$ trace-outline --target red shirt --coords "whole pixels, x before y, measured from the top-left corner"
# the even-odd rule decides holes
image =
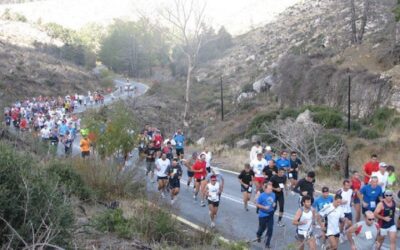
[[[206,170],[206,162],[204,161],[197,160],[192,167],[192,170],[202,170],[202,172],[195,172],[194,174],[194,178],[197,179],[203,179],[205,178],[207,173]]]
[[[163,139],[161,135],[157,134],[158,135],[155,135],[153,140],[154,144],[154,147],[157,148],[161,148],[161,146]]]
[[[378,171],[379,169],[379,162],[374,162],[370,161],[366,163],[363,168],[365,172],[369,175],[370,175],[374,172]],[[364,183],[366,184],[368,183],[370,178],[367,176],[365,176],[364,179]]]
[[[351,182],[351,186],[354,191],[357,191],[361,189],[362,182],[361,184],[361,182],[358,178],[352,177]]]

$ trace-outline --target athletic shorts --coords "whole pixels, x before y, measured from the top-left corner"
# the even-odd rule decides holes
[[[187,171],[188,178],[189,177],[193,177],[194,176],[194,172],[190,171]]]
[[[339,238],[340,237],[340,233],[336,234],[326,235],[326,237],[329,237],[334,236],[332,237]]]
[[[200,178],[197,178],[195,179],[197,183],[198,181],[199,183],[203,181],[204,179],[205,181],[205,177],[204,176]]]
[[[352,221],[352,217],[353,219],[352,214],[351,212],[349,213],[344,213],[345,217],[346,218],[351,221]]]
[[[252,193],[252,189],[250,185],[247,189],[244,185],[241,185],[241,192],[243,192]]]
[[[207,167],[206,169],[209,174],[211,171],[211,167]]]
[[[184,149],[183,148],[181,149],[176,149],[176,152],[177,156],[178,156],[184,155]]]
[[[299,241],[303,241],[305,240],[305,236],[303,234],[299,234],[298,231],[295,236],[295,238]],[[313,237],[313,232],[310,232],[309,235],[308,239],[309,238]]]
[[[208,200],[208,204],[214,206],[214,207],[218,207],[219,205],[219,201],[214,201]]]
[[[391,227],[387,228],[381,228],[380,231],[380,235],[383,236],[387,236],[389,232],[397,232],[397,228],[396,225],[392,225]]]
[[[265,177],[255,177],[254,180],[259,183],[262,184],[264,184],[265,180]]]
[[[146,162],[146,167],[147,173],[152,172],[154,172],[155,166],[155,162]]]
[[[171,189],[180,188],[180,180],[178,179],[170,179],[169,181],[169,185]]]
[[[82,158],[84,158],[88,156],[90,156],[90,151],[82,151],[81,154]]]
[[[356,196],[353,200],[353,203],[356,204],[360,204],[361,202],[359,198],[357,197]]]
[[[288,174],[288,178],[291,179],[297,180],[298,178],[298,173],[296,172],[289,172]]]
[[[168,176],[161,176],[163,177],[157,176],[157,180],[168,180]]]

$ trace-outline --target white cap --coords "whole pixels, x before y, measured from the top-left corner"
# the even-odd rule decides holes
[[[380,162],[379,165],[379,167],[387,167],[388,165],[384,162]]]
[[[271,151],[272,150],[271,146],[267,146],[265,148],[267,151]]]

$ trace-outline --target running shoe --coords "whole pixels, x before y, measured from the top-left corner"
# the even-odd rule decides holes
[[[283,227],[286,225],[281,221],[278,221],[278,224],[277,222],[278,226]]]

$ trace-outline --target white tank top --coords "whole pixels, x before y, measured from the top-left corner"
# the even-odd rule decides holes
[[[220,186],[218,182],[216,182],[215,185],[210,184],[212,183],[207,184],[208,192],[208,200],[215,202],[217,202],[219,201],[219,197],[218,193],[220,188]]]
[[[311,229],[311,226],[313,218],[313,212],[311,208],[309,211],[306,212],[303,208],[303,210],[299,221],[302,222],[307,222],[304,224],[300,225],[299,224],[297,228],[298,234],[305,236],[310,233]]]

